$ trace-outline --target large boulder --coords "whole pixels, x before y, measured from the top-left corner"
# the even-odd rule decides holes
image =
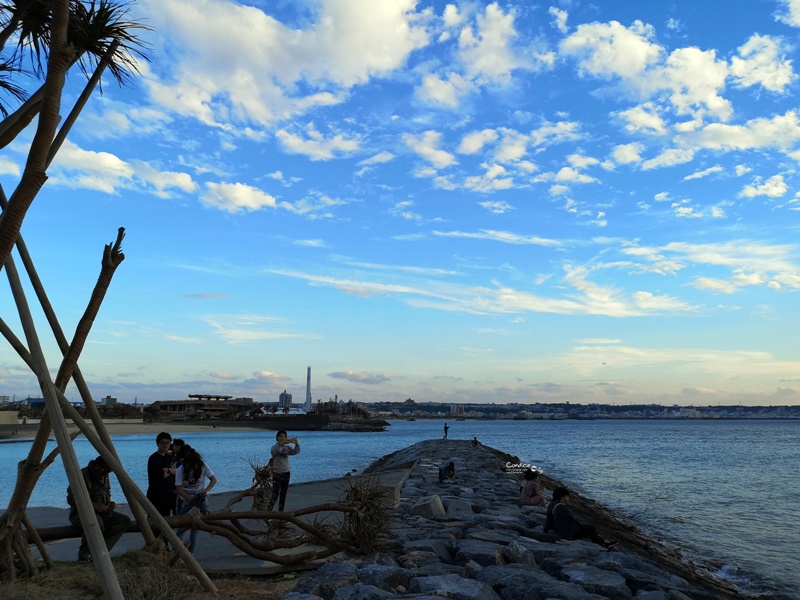
[[[409,588],[409,593],[430,593],[456,600],[501,600],[496,592],[488,585],[473,579],[469,579],[454,575],[440,575],[442,576],[420,577],[413,579]]]

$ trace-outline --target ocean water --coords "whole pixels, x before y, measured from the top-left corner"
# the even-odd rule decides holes
[[[640,528],[661,540],[681,548],[685,558],[711,566],[711,570],[751,592],[767,593],[780,600],[800,600],[800,480],[800,421],[548,421],[449,421],[449,438],[470,439],[475,436],[483,443],[517,456],[524,462],[539,466],[547,474],[631,518]],[[443,421],[396,421],[383,433],[297,432],[302,452],[291,459],[293,483],[341,476],[354,469],[360,471],[377,458],[425,439],[442,438]],[[240,490],[250,486],[252,474],[248,461],[266,461],[276,433],[269,431],[182,433],[177,429],[170,431],[199,450],[218,475],[217,491]],[[113,438],[122,462],[134,480],[146,489],[146,461],[156,447],[153,435],[120,435]],[[66,507],[66,477],[59,459],[41,478],[30,505]],[[0,506],[6,506],[14,488],[15,464],[26,456],[29,443],[0,444],[0,458],[6,467],[0,474]],[[83,437],[74,442],[82,464],[97,454]]]

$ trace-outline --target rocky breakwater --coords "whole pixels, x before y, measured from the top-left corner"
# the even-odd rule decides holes
[[[421,442],[378,460],[366,472],[395,468],[410,461],[416,461],[402,490],[399,508],[392,510],[393,528],[383,551],[364,557],[346,557],[327,563],[302,578],[285,600],[378,600],[382,599],[529,600],[723,600],[747,597],[696,566],[682,563],[676,553],[640,533],[631,523],[596,503],[572,492],[573,511],[581,520],[595,522],[602,535],[621,541],[619,546],[610,552],[588,541],[568,541],[543,532],[545,509],[517,506],[520,459],[484,446],[474,448],[468,440],[437,440]],[[456,466],[455,483],[438,483],[438,467],[452,460]],[[549,489],[561,484],[544,476],[542,480]]]

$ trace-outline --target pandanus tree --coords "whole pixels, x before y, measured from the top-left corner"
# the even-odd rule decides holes
[[[104,248],[100,275],[71,341],[64,334],[20,234],[25,215],[47,179],[47,169],[105,71],[121,85],[137,73],[137,60],[147,60],[146,48],[138,36],[149,27],[128,17],[130,5],[109,0],[13,0],[0,3],[0,92],[24,102],[12,112],[3,104],[0,126],[0,148],[5,147],[36,119],[35,130],[23,174],[8,200],[0,188],[0,268],[6,271],[24,333],[24,344],[0,316],[0,332],[38,378],[47,409],[26,459],[18,466],[17,482],[6,513],[0,516],[0,573],[6,580],[15,578],[18,564],[29,575],[36,574],[38,567],[30,553],[23,524],[35,541],[36,535],[25,511],[41,472],[55,459],[56,451],[42,461],[49,434],[54,432],[72,490],[83,488],[78,464],[66,428],[64,413],[71,417],[117,475],[147,542],[154,541],[142,506],[172,542],[179,541],[121,466],[77,363],[116,268],[124,259],[121,249],[125,229],[120,228],[115,241]],[[61,351],[60,366],[55,381],[51,377],[12,254],[15,244]],[[76,501],[83,525],[95,558],[95,567],[107,598],[118,598],[122,596],[87,495],[77,492]],[[76,66],[89,80],[60,128],[62,94],[67,73]],[[63,396],[69,380],[74,380],[95,426],[96,434]],[[213,591],[214,587],[187,551],[181,547],[178,551],[206,588]],[[26,100],[21,87],[15,83],[20,76],[34,76],[43,83]],[[38,546],[46,564],[51,563],[43,544]]]

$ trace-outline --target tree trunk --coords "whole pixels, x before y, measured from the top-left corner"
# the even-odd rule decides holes
[[[67,29],[69,18],[69,0],[54,0],[52,17],[51,38],[47,72],[37,130],[28,153],[28,159],[20,183],[12,195],[7,208],[0,217],[0,270],[10,256],[28,209],[46,180],[46,165],[49,152],[60,117],[61,98],[67,70],[75,54],[74,50],[67,43]]]

